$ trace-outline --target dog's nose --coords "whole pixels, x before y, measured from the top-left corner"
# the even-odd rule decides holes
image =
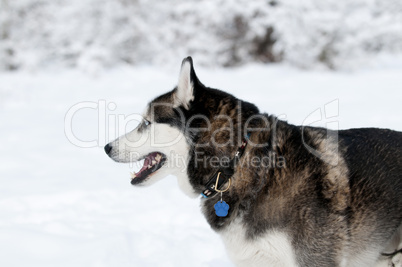
[[[112,149],[112,145],[111,147],[108,143],[104,148],[104,149],[107,155],[108,154],[109,154]]]

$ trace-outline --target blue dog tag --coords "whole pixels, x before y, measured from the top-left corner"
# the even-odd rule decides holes
[[[219,217],[226,217],[228,215],[229,205],[224,201],[218,201],[214,206],[216,215]]]

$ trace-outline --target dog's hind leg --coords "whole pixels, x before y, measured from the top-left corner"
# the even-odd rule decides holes
[[[398,253],[396,253],[391,259],[391,266],[394,267],[402,267],[402,249],[400,249],[399,248]]]
[[[393,240],[395,243],[396,247],[394,255],[392,257],[391,261],[394,267],[402,267],[402,225],[401,225],[398,230],[397,236],[395,239],[395,241]]]
[[[397,231],[392,238],[389,244],[385,250],[382,254],[382,256],[376,267],[402,267],[402,224],[398,229]]]

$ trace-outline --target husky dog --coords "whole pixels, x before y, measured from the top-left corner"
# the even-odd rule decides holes
[[[295,126],[279,120],[274,116],[261,113],[255,105],[238,99],[228,93],[204,86],[197,77],[193,67],[192,59],[188,57],[183,60],[177,87],[153,100],[143,115],[144,119],[137,128],[105,146],[106,153],[116,162],[134,162],[143,160],[143,167],[132,175],[131,185],[149,185],[170,174],[176,175],[181,190],[191,197],[202,196],[201,201],[202,210],[208,223],[222,238],[230,257],[237,266],[301,266],[312,267],[339,266],[352,267],[375,266],[402,266],[402,133],[390,130],[373,128],[332,131],[322,128]],[[184,167],[177,163],[177,156],[184,162]]]

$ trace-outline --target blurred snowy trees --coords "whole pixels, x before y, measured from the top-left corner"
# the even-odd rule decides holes
[[[0,0],[0,69],[7,70],[22,68],[36,68],[54,66],[62,66],[86,68],[103,68],[125,63],[136,65],[141,64],[149,64],[164,65],[178,62],[184,56],[191,55],[196,58],[198,64],[209,65],[234,66],[250,62],[269,62],[284,61],[300,67],[326,66],[332,68],[343,68],[361,64],[379,54],[402,54],[402,0],[396,0],[258,0],[173,0],[169,1],[139,0]]]

